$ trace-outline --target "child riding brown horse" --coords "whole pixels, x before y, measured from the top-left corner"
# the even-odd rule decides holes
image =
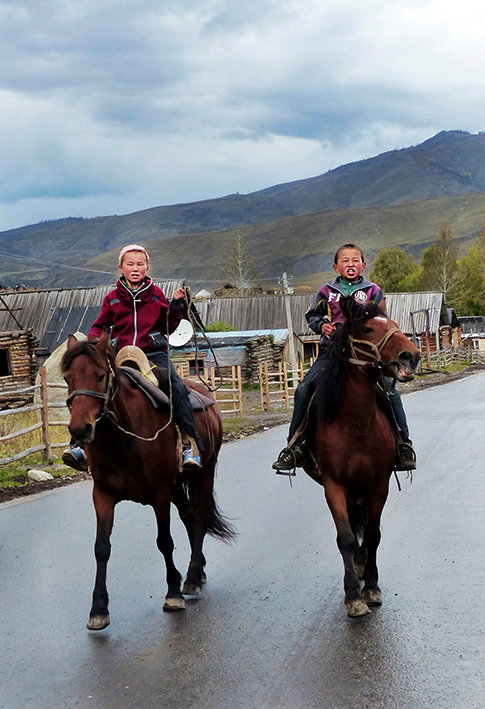
[[[378,403],[378,381],[382,373],[403,382],[412,379],[419,361],[419,350],[375,304],[360,305],[351,297],[344,297],[340,302],[347,320],[333,336],[327,364],[318,378],[310,447],[312,458],[304,467],[307,474],[324,487],[325,496],[337,529],[337,543],[343,559],[345,599],[348,616],[360,616],[369,612],[369,605],[381,604],[376,556],[380,538],[380,518],[388,493],[389,481],[396,460],[396,439],[393,425]]]
[[[93,497],[97,521],[95,548],[97,571],[88,629],[99,630],[109,625],[108,596],[106,588],[106,570],[111,548],[110,540],[116,504],[122,500],[129,500],[153,506],[158,526],[157,545],[165,560],[168,589],[163,610],[184,610],[185,604],[183,595],[198,595],[205,581],[203,543],[206,532],[227,541],[234,536],[234,531],[217,509],[213,493],[214,473],[222,437],[221,417],[216,403],[207,401],[211,395],[202,385],[191,383],[192,388],[205,397],[195,416],[197,428],[204,445],[200,468],[183,473],[181,450],[177,443],[177,432],[172,413],[169,409],[154,408],[145,395],[124,372],[115,366],[114,353],[108,344],[109,336],[105,331],[99,339],[79,342],[72,336],[68,341],[68,348],[60,365],[70,393],[67,399],[71,412],[69,427],[71,434],[83,444],[94,482]],[[173,561],[174,544],[170,532],[170,506],[173,501],[187,530],[191,548],[191,557],[184,586],[181,591],[181,576]]]

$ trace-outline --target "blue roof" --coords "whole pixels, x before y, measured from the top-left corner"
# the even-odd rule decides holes
[[[288,328],[282,329],[273,329],[251,330],[238,331],[216,332],[206,332],[205,335],[213,346],[219,347],[224,346],[230,346],[243,345],[250,340],[265,336],[273,336],[275,343],[284,343],[288,337]],[[204,339],[200,333],[197,333],[199,339]]]

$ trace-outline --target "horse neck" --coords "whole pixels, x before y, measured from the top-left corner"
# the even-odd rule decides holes
[[[376,399],[377,377],[365,374],[355,365],[349,364],[346,373],[345,381],[342,393],[340,412],[342,416],[349,416],[353,420],[368,421],[372,421],[375,416],[376,410]]]

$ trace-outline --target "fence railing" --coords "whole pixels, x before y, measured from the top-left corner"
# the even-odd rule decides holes
[[[49,429],[50,426],[62,426],[67,427],[69,421],[57,421],[49,418],[49,410],[57,408],[64,408],[65,404],[49,403],[47,392],[48,388],[64,388],[67,392],[67,386],[63,384],[48,383],[46,379],[46,371],[44,366],[39,370],[40,378],[40,384],[35,385],[15,390],[14,394],[35,394],[36,390],[40,392],[39,402],[12,409],[5,409],[0,412],[0,422],[9,416],[39,412],[40,420],[35,423],[5,435],[0,436],[0,443],[14,440],[37,430],[41,431],[41,443],[23,449],[10,456],[0,458],[0,465],[4,465],[21,459],[38,452],[42,452],[43,459],[47,461],[51,456],[52,448],[67,446],[67,441],[59,442],[52,442]]]
[[[428,368],[440,370],[440,369],[452,366],[454,364],[485,364],[485,356],[483,353],[476,350],[469,350],[462,348],[458,350],[452,350],[451,347],[440,351],[431,353],[428,361],[429,363]]]
[[[0,457],[0,464],[5,465],[22,459],[32,454],[42,452],[43,460],[48,461],[51,457],[52,449],[59,448],[64,448],[69,444],[68,420],[56,420],[52,413],[54,409],[65,409],[65,403],[49,402],[48,389],[63,389],[67,392],[67,386],[62,383],[48,383],[46,379],[46,370],[44,366],[39,370],[40,376],[40,383],[35,385],[10,391],[10,394],[31,396],[39,393],[36,397],[39,401],[20,407],[0,410],[0,435],[3,430],[2,421],[8,421],[8,416],[19,418],[22,414],[38,416],[40,420],[0,436],[0,456],[5,448],[2,444],[18,440],[19,444],[14,454]],[[240,366],[232,366],[231,371],[232,376],[225,376],[221,383],[216,380],[213,369],[205,369],[203,378],[211,387],[223,417],[241,417],[243,413],[242,388],[242,375]],[[53,441],[51,427],[64,427],[66,431],[66,439],[61,442]],[[26,446],[21,440],[35,431],[39,431],[40,442],[34,445]]]
[[[243,413],[242,382],[242,374],[241,365],[231,366],[231,377],[225,375],[220,382],[216,377],[214,368],[204,369],[204,380],[209,383],[210,387],[219,407],[222,417],[242,417]]]
[[[302,362],[298,368],[293,369],[285,362],[279,363],[277,369],[270,370],[267,362],[259,363],[259,374],[261,401],[261,410],[266,411],[273,407],[284,408],[288,409],[292,405],[296,388],[307,372],[312,362],[306,368]]]

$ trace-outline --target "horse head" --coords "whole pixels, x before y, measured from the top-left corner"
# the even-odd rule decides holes
[[[349,362],[356,364],[366,373],[373,371],[403,382],[412,380],[419,362],[420,356],[419,350],[384,312],[380,307],[373,303],[362,305],[356,302],[350,295],[340,299],[341,309],[347,319],[347,333],[350,356]]]
[[[98,340],[79,341],[72,335],[68,337],[67,348],[61,362],[61,370],[68,387],[68,396],[66,402],[70,409],[69,432],[81,443],[89,443],[94,439],[96,423],[104,412],[111,393],[111,389],[113,373],[113,354],[109,344],[109,334],[106,330]]]

